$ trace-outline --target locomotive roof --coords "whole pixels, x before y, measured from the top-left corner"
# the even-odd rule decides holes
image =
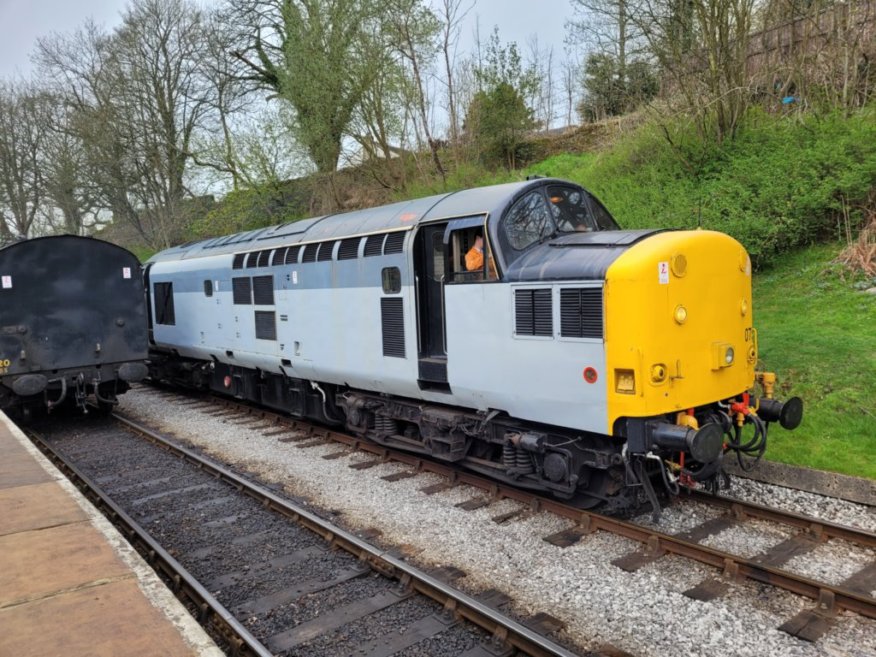
[[[176,246],[155,254],[148,262],[194,258],[267,249],[282,245],[312,242],[392,231],[409,230],[424,222],[444,218],[492,214],[500,215],[515,198],[530,188],[542,185],[555,179],[539,179],[469,189],[350,212],[316,217]]]

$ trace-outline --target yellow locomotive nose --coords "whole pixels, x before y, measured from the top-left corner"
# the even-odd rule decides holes
[[[605,314],[606,354],[609,373],[608,391],[608,429],[611,434],[616,420],[623,417],[645,417],[675,412],[723,400],[748,390],[753,384],[757,349],[751,311],[751,266],[747,253],[737,241],[722,233],[698,230],[660,233],[645,239],[628,250],[608,268],[605,285]]]

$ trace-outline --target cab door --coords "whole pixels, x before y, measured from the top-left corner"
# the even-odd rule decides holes
[[[445,285],[452,281],[483,279],[482,272],[465,272],[464,258],[465,252],[472,245],[475,233],[484,233],[486,215],[477,215],[424,225],[417,233],[414,250],[414,265],[417,289],[417,310],[419,349],[418,383],[421,389],[450,392],[447,375],[448,355],[446,345],[446,314]]]
[[[444,305],[445,257],[444,236],[447,223],[426,225],[419,231],[416,240],[414,254],[418,306],[417,310],[419,349],[418,381],[421,389],[449,390],[447,383],[447,358],[445,342],[445,309]]]

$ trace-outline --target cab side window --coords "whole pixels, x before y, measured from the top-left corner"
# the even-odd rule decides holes
[[[490,281],[498,279],[498,274],[489,241],[484,238],[484,230],[480,228],[467,228],[454,231],[450,234],[450,240],[448,252],[452,270],[450,280],[457,282]],[[470,267],[471,261],[469,257],[479,244],[480,264],[477,268]]]
[[[540,190],[534,190],[516,202],[506,216],[504,223],[505,234],[512,247],[517,250],[522,250],[539,240],[552,234],[555,229],[551,213],[545,198]]]

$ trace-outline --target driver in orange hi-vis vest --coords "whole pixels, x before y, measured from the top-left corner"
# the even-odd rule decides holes
[[[477,235],[475,242],[471,249],[465,254],[465,263],[467,271],[473,271],[482,270],[484,261],[483,248],[484,244],[482,235]]]
[[[483,236],[479,234],[476,237],[475,242],[471,249],[465,255],[465,262],[466,270],[470,272],[482,271],[484,263],[484,243]],[[488,262],[488,278],[492,280],[497,278],[497,271],[492,256],[490,256]]]

